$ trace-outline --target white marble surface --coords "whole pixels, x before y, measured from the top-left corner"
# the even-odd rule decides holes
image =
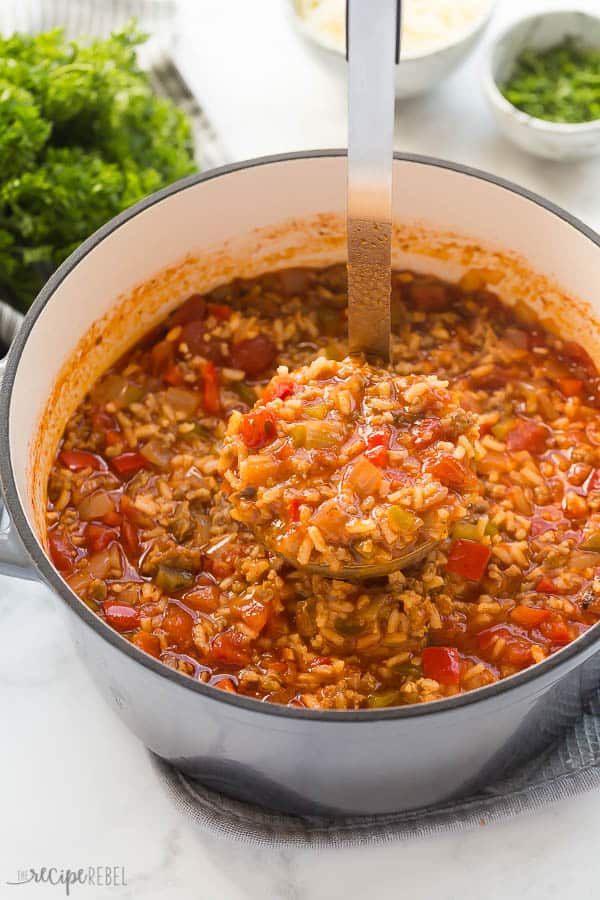
[[[50,593],[41,586],[19,584],[0,578],[0,899],[65,896],[61,888],[39,885],[9,886],[20,868],[48,866],[124,865],[128,886],[110,889],[74,887],[71,896],[96,900],[105,896],[117,898],[227,900],[326,900],[375,896],[380,900],[408,895],[413,900],[479,900],[484,894],[489,900],[598,897],[600,796],[594,792],[470,834],[446,835],[408,845],[321,852],[258,850],[211,837],[191,827],[170,803],[150,767],[144,750],[103,705],[74,653]],[[291,31],[283,0],[186,0],[182,5],[183,40],[179,51],[181,61],[234,159],[307,147],[342,146],[345,141],[344,86]],[[600,160],[566,167],[538,162],[506,144],[495,132],[478,88],[479,54],[434,95],[398,109],[397,148],[441,155],[493,170],[545,194],[600,227]],[[506,19],[542,4],[503,0],[487,39]],[[585,4],[600,10],[600,1]]]

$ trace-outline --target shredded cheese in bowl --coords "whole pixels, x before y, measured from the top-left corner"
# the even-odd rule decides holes
[[[474,28],[489,9],[491,0],[404,0],[402,7],[401,44],[404,58],[424,55],[453,43]],[[306,32],[317,42],[335,51],[345,52],[345,0],[294,0],[297,14],[302,21]]]

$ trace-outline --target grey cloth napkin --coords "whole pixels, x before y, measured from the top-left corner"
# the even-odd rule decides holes
[[[587,704],[580,718],[543,752],[526,764],[474,795],[440,805],[380,816],[366,816],[331,819],[316,817],[294,817],[233,800],[203,787],[153,754],[154,765],[168,793],[185,816],[203,829],[228,838],[259,846],[320,848],[379,844],[416,839],[447,831],[454,832],[472,829],[542,807],[549,803],[600,786],[600,693],[596,693]]]

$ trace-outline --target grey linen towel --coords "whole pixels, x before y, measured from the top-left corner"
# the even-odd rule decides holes
[[[454,832],[471,829],[543,807],[547,804],[593,788],[600,784],[600,693],[596,691],[576,722],[531,761],[475,794],[440,805],[386,815],[336,818],[294,817],[233,800],[204,787],[152,754],[153,763],[168,793],[186,817],[203,829],[228,838],[259,846],[321,848],[379,844],[416,839],[447,831]]]

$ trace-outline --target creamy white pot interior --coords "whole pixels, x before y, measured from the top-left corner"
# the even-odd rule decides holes
[[[151,205],[105,237],[67,275],[35,322],[21,357],[11,398],[10,451],[20,497],[33,529],[40,533],[48,468],[65,421],[102,370],[171,309],[194,291],[205,291],[236,276],[250,276],[289,265],[323,264],[344,259],[345,157],[314,157],[270,162],[231,172],[193,185]],[[562,333],[580,341],[593,356],[600,359],[600,338],[595,316],[600,317],[600,249],[591,239],[547,209],[503,187],[463,173],[415,161],[395,162],[395,211],[394,264],[455,279],[469,269],[483,269],[506,302],[524,301]]]

